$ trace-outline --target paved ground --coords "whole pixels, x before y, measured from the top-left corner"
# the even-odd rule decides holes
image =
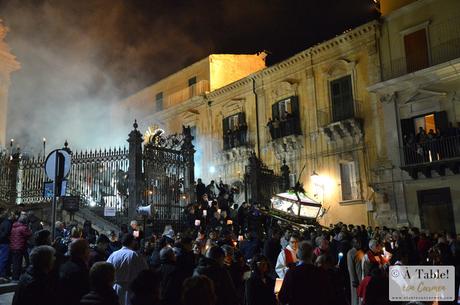
[[[11,305],[14,293],[7,293],[5,294],[0,294],[0,305]]]

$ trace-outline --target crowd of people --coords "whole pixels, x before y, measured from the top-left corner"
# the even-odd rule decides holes
[[[60,221],[56,223],[55,240],[51,240],[51,231],[41,228],[41,222],[32,214],[3,212],[0,221],[0,275],[4,280],[17,282],[18,286],[13,299],[13,305],[32,304],[138,305],[142,304],[181,305],[257,305],[296,304],[331,305],[372,305],[389,304],[388,269],[389,265],[454,265],[458,274],[460,247],[456,234],[448,232],[430,233],[407,227],[396,229],[338,223],[327,228],[318,225],[301,228],[292,227],[271,219],[254,204],[245,203],[240,206],[232,205],[231,188],[222,183],[205,185],[200,180],[197,184],[198,202],[186,208],[190,223],[183,232],[175,232],[173,226],[166,226],[163,232],[144,232],[135,219],[122,227],[119,234],[115,232],[97,233],[88,221],[80,228],[75,222],[68,225]],[[459,274],[455,279],[457,292]],[[281,287],[274,284],[282,279]]]
[[[417,133],[409,133],[404,135],[405,159],[407,164],[429,162],[455,157],[460,155],[460,126],[456,128],[452,123],[449,123],[449,127],[443,130],[435,129],[424,130],[426,129],[420,126]]]
[[[298,121],[289,111],[283,111],[280,116],[274,116],[273,119],[269,118],[267,125],[270,135],[272,140],[293,134],[298,131]]]
[[[223,140],[224,150],[240,146],[247,144],[247,131],[248,127],[245,121],[244,121],[240,123],[242,124],[237,124],[232,128],[230,128],[225,131],[224,130]]]

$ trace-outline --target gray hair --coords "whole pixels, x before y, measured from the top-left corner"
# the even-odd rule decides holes
[[[308,242],[307,241],[303,241],[299,243],[297,252],[297,256],[299,260],[306,261],[311,261],[311,260],[313,256],[313,249],[312,245]]]
[[[369,242],[369,249],[373,250],[379,243],[376,239],[371,239]]]
[[[49,267],[51,263],[54,258],[55,253],[55,249],[53,247],[45,245],[44,245],[33,248],[29,256],[31,265],[38,270],[42,271],[47,267]]]

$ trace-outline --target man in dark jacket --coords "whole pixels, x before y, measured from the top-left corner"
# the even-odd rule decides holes
[[[201,178],[198,178],[196,188],[196,195],[197,200],[201,200],[204,194],[206,194],[206,185],[202,182]],[[207,205],[207,202],[206,203]]]
[[[80,302],[80,305],[119,305],[118,297],[112,287],[114,282],[115,274],[115,269],[113,265],[109,263],[105,262],[96,262],[91,268],[89,275],[91,290],[88,294],[84,295]]]
[[[281,304],[298,305],[310,304],[311,305],[326,305],[331,303],[330,300],[331,291],[326,273],[312,264],[313,250],[312,246],[307,242],[301,242],[298,247],[297,255],[299,262],[296,267],[287,271],[279,294],[279,300]]]
[[[89,254],[89,249],[88,242],[83,239],[78,239],[69,244],[70,259],[60,267],[59,274],[59,280],[58,289],[60,296],[60,300],[65,300],[65,304],[72,305],[79,305],[82,297],[89,292],[89,272],[87,267],[87,263]]]
[[[180,305],[180,292],[183,279],[182,278],[176,265],[176,257],[174,252],[171,247],[165,247],[160,252],[160,266],[157,270],[161,277],[160,292],[160,299],[163,304],[174,305]]]
[[[239,304],[236,291],[231,278],[228,272],[224,266],[224,252],[219,246],[212,246],[207,252],[204,258],[200,259],[199,263],[194,272],[194,275],[205,275],[211,279],[215,286],[215,291],[217,298],[216,305],[235,305]]]
[[[6,266],[8,265],[8,261],[10,252],[9,246],[10,240],[10,235],[13,222],[13,213],[4,212],[0,220],[0,278],[5,277],[6,275]]]
[[[275,268],[278,256],[281,251],[281,247],[280,240],[281,235],[279,231],[277,230],[272,230],[270,233],[270,238],[265,241],[263,251],[263,255],[267,258],[271,268],[270,269],[269,276],[275,280],[277,276],[274,268]]]
[[[21,277],[18,287],[14,295],[12,305],[28,305],[32,304],[37,305],[52,305],[57,304],[55,297],[55,290],[52,285],[53,281],[51,280],[49,275],[53,267],[55,250],[49,246],[39,246],[34,248],[30,254],[30,265],[25,273]]]
[[[109,245],[110,241],[108,237],[106,235],[102,234],[100,235],[99,235],[96,241],[96,245],[90,250],[88,267],[92,267],[93,264],[97,262],[106,261],[108,257],[107,253],[107,249]]]

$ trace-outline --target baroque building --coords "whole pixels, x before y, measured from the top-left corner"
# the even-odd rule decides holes
[[[6,28],[0,19],[0,148],[5,147],[6,143],[7,111],[8,113],[8,90],[10,86],[10,74],[20,68],[20,64],[12,54],[9,47],[5,41],[5,38],[8,31],[7,26]]]
[[[145,109],[136,117],[141,121],[159,126],[169,133],[180,132],[182,124],[191,126],[195,137],[197,178],[201,177],[205,181],[222,179],[225,183],[241,185],[249,157],[253,152],[269,168],[278,173],[285,162],[290,168],[290,184],[301,181],[309,195],[322,203],[326,211],[321,220],[325,225],[339,221],[358,224],[374,224],[376,217],[374,210],[375,197],[371,171],[377,161],[378,141],[381,137],[381,104],[369,94],[367,88],[380,80],[378,44],[379,23],[374,21],[348,31],[332,39],[305,50],[284,61],[268,68],[260,67],[237,75],[233,80],[195,95],[188,95],[177,103],[168,102],[161,107],[155,107],[162,84],[178,77],[184,85],[190,76],[189,69],[193,69],[198,63],[182,70],[164,79],[121,102],[121,109]],[[225,69],[225,74],[233,71]],[[240,195],[239,202],[244,199]]]
[[[420,0],[412,1],[381,1],[382,15],[382,28],[379,40],[381,64],[381,80],[369,87],[383,111],[384,143],[377,153],[379,162],[373,170],[375,192],[388,199],[386,203],[378,206],[381,215],[386,215],[392,225],[399,224],[413,225],[433,232],[443,230],[454,232],[460,230],[460,124],[460,11],[460,2],[455,0]]]

